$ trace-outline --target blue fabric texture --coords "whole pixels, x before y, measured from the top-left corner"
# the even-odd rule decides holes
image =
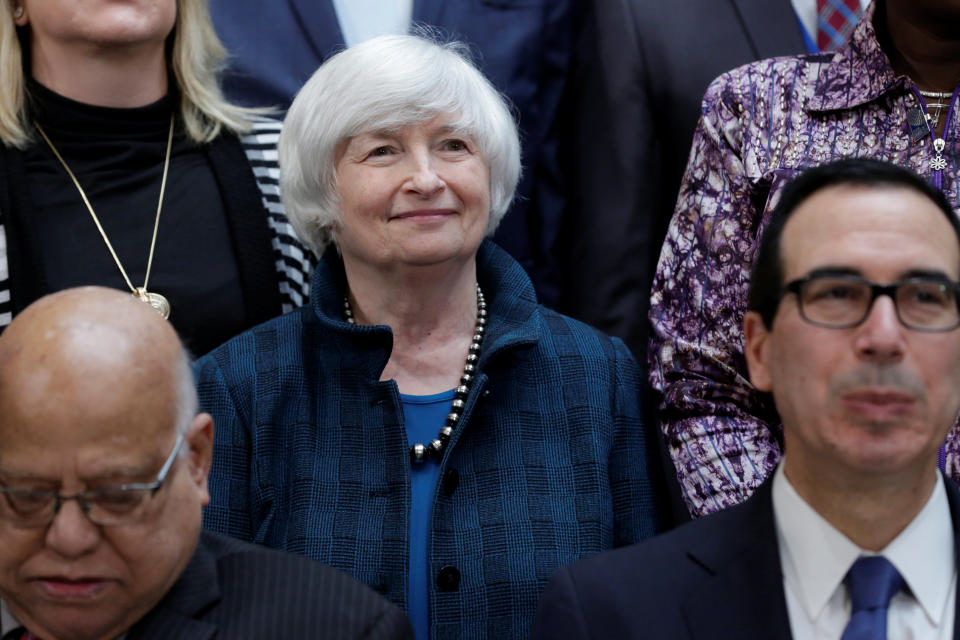
[[[409,583],[409,615],[417,638],[429,638],[429,588],[428,571],[429,526],[434,492],[440,477],[438,464],[429,459],[426,463],[411,468],[411,493]],[[401,399],[409,446],[415,442],[427,444],[436,437],[451,409],[451,403],[456,395],[453,389],[446,392],[424,396],[401,395]]]
[[[905,581],[893,564],[883,556],[860,556],[850,568],[845,578],[851,601],[851,616],[840,640],[887,640],[887,618],[889,605],[894,595],[905,587]]]
[[[657,532],[658,522],[648,471],[651,461],[641,417],[641,371],[622,342],[538,305],[528,276],[508,254],[486,240],[478,252],[478,280],[485,293],[491,315],[475,378],[461,419],[443,457],[432,506],[428,563],[431,638],[528,638],[537,600],[553,570],[583,557],[649,537]],[[349,325],[342,320],[343,267],[334,250],[326,251],[315,272],[310,305],[245,332],[199,360],[195,366],[202,408],[213,415],[216,427],[214,459],[210,477],[211,504],[205,509],[205,528],[318,559],[353,575],[408,610],[409,519],[411,508],[410,466],[400,396],[394,381],[378,381],[391,352],[392,336],[389,327]]]

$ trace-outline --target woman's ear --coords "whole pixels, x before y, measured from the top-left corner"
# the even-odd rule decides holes
[[[21,4],[15,4],[12,9],[12,13],[14,24],[18,27],[24,27],[29,21],[25,7]]]

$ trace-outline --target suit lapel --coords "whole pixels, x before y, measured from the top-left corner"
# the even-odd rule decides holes
[[[954,541],[955,562],[960,566],[960,492],[954,482],[944,474],[944,481],[953,525]],[[956,588],[955,602],[954,629],[953,636],[955,640],[960,640],[960,606],[960,588]]]
[[[288,0],[293,14],[297,19],[304,34],[308,36],[309,42],[317,60],[324,61],[340,48],[345,46],[344,40],[332,0]]]
[[[728,637],[787,639],[791,636],[773,514],[771,484],[769,479],[759,488],[754,496],[738,509],[738,513],[731,515],[730,526],[723,528],[722,535],[687,549],[688,560],[702,567],[710,577],[682,603],[691,638],[699,640]]]
[[[133,627],[128,635],[128,640],[208,640],[217,634],[217,625],[198,619],[214,606],[220,600],[220,590],[215,556],[204,546],[202,537],[194,554],[183,573],[164,598],[138,623]]]
[[[754,55],[758,59],[805,52],[806,48],[795,13],[790,2],[763,0],[731,0],[738,15]]]

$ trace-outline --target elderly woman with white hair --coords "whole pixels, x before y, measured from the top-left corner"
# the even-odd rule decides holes
[[[517,263],[488,239],[510,203],[520,170],[518,132],[503,99],[454,44],[439,45],[418,36],[383,36],[346,50],[326,62],[304,86],[289,111],[280,142],[281,194],[298,233],[321,255],[309,306],[253,329],[208,354],[196,364],[201,403],[218,425],[205,527],[322,560],[368,583],[408,610],[419,638],[527,638],[538,597],[553,569],[584,556],[651,536],[657,529],[640,404],[641,375],[623,343],[537,304],[529,279]]]
[[[313,257],[296,242],[277,195],[276,143],[280,126],[223,100],[216,75],[226,55],[212,28],[206,0],[0,0],[0,330],[30,303],[48,293],[80,285],[95,284],[127,290],[166,315],[193,352],[205,352],[240,332],[300,304],[307,294]]]

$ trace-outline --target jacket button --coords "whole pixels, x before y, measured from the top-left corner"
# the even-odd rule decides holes
[[[444,492],[448,495],[452,495],[457,489],[459,482],[459,472],[455,469],[450,469],[446,471],[443,480],[443,486]]]
[[[460,572],[455,566],[448,565],[441,568],[437,576],[437,585],[441,590],[448,591],[454,591],[458,588],[460,580]]]

